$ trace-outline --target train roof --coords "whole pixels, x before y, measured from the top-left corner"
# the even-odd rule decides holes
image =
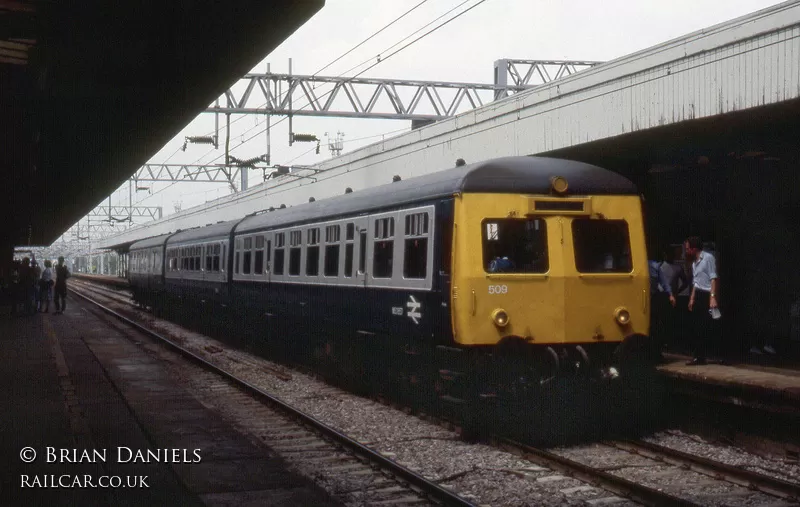
[[[206,239],[223,237],[227,239],[231,231],[241,219],[227,221],[203,227],[195,228],[179,232],[170,238],[168,242],[170,246],[177,243],[189,243]]]
[[[426,175],[283,209],[276,210],[247,218],[236,228],[238,234],[274,226],[305,222],[324,217],[333,217],[388,208],[452,196],[457,193],[512,193],[535,194],[549,193],[551,188],[551,178],[558,175],[567,179],[570,195],[624,194],[638,194],[635,185],[621,175],[593,165],[569,160],[539,157],[505,157],[467,165]]]
[[[130,247],[129,251],[146,248],[149,248],[157,246],[162,246],[167,239],[173,233],[169,233],[134,242]]]

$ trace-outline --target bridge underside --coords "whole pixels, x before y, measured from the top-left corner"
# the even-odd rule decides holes
[[[745,344],[766,340],[784,341],[791,331],[790,308],[792,303],[800,300],[800,184],[800,151],[796,142],[800,137],[800,99],[777,106],[763,107],[626,135],[552,152],[545,155],[581,160],[619,171],[636,182],[645,197],[649,252],[657,259],[665,245],[681,243],[686,236],[697,235],[716,244],[722,290],[725,341],[741,340]]]
[[[52,2],[41,0],[0,1],[3,24],[0,31],[0,47],[13,47],[13,59],[0,52],[0,168],[5,177],[6,193],[0,203],[0,246],[4,257],[11,245],[47,245],[116,188],[166,142],[240,76],[244,74],[322,7],[324,0],[270,0],[189,1],[167,0]]]

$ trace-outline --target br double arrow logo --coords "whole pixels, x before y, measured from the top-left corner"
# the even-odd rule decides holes
[[[407,316],[412,319],[415,324],[418,324],[420,319],[422,318],[421,309],[422,303],[417,301],[413,295],[409,295],[409,300],[406,305],[408,309]]]

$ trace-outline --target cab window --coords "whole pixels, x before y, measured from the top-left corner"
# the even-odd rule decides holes
[[[629,273],[632,269],[628,224],[623,220],[574,219],[572,223],[572,227],[576,270],[581,273]]]
[[[489,273],[544,273],[548,271],[549,265],[547,245],[546,222],[540,218],[533,219],[485,219],[482,224],[483,262],[484,270]]]

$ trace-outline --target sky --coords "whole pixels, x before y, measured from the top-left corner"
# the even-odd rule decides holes
[[[290,57],[294,74],[337,76],[352,76],[381,57],[381,62],[361,77],[492,83],[494,61],[501,58],[541,60],[585,60],[608,61],[779,3],[767,0],[569,0],[326,0],[324,7],[257,65],[252,72],[265,72],[269,63],[272,73],[287,73]],[[312,165],[331,157],[324,134],[344,133],[344,152],[410,130],[410,121],[394,120],[294,117],[294,132],[314,134],[323,141],[319,156],[311,143],[288,144],[288,122],[278,116],[271,118],[271,164]],[[133,203],[140,206],[161,206],[165,217],[179,208],[186,209],[232,193],[228,185],[201,183],[140,183],[150,189],[133,192]],[[149,163],[221,163],[225,150],[211,150],[208,145],[188,145],[186,151],[181,151],[185,136],[210,135],[214,131],[214,114],[201,114],[151,158]],[[230,154],[242,160],[267,153],[264,115],[232,115]],[[471,10],[391,57],[386,56],[452,16],[474,6]],[[413,11],[328,68],[322,68],[421,2]],[[129,195],[127,182],[111,196],[113,205],[128,205]],[[393,50],[385,50],[453,8],[456,9]],[[262,171],[249,171],[250,187],[262,182]],[[242,86],[230,83],[235,91]]]

